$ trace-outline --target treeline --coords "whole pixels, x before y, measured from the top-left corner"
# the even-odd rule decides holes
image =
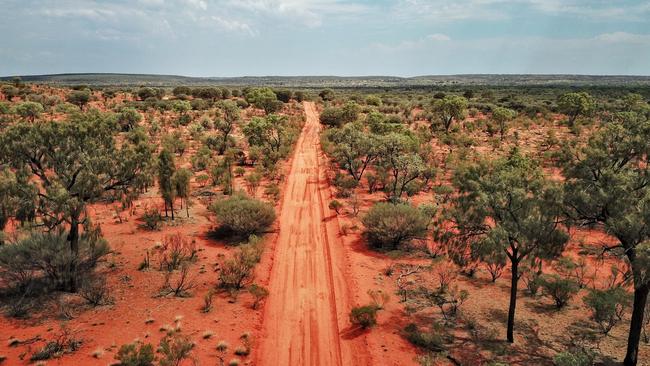
[[[632,308],[625,365],[637,365],[640,339],[647,323],[647,299],[650,286],[648,244],[650,239],[650,167],[647,162],[650,151],[650,105],[641,94],[627,94],[616,100],[607,100],[604,106],[588,92],[570,92],[559,95],[551,108],[562,116],[558,124],[567,130],[562,140],[552,135],[535,148],[520,146],[518,129],[509,135],[510,128],[534,121],[554,125],[555,119],[547,120],[543,112],[526,113],[528,106],[513,106],[506,97],[477,110],[477,96],[467,92],[462,95],[437,94],[411,102],[390,103],[396,109],[386,109],[386,99],[373,95],[361,99],[336,97],[334,91],[323,91],[320,96],[326,103],[320,122],[328,127],[324,132],[322,145],[336,167],[334,181],[339,198],[347,198],[353,215],[360,211],[356,190],[363,187],[368,193],[383,192],[385,202],[375,203],[361,219],[365,238],[371,248],[387,251],[408,251],[432,239],[423,249],[433,256],[444,256],[471,278],[480,266],[485,268],[495,281],[507,268],[511,274],[510,297],[507,321],[507,341],[514,342],[519,281],[523,278],[532,295],[541,287],[560,309],[585,286],[585,262],[576,262],[563,255],[570,238],[570,227],[599,228],[615,239],[603,252],[617,257],[626,268],[621,272],[613,269],[614,278],[605,289],[593,285],[584,301],[605,335],[621,320],[625,309]],[[422,287],[401,293],[402,301],[439,305],[444,315],[448,305],[460,306],[464,296],[443,284],[431,293],[422,293]],[[437,333],[423,333],[417,327],[406,331],[409,339],[429,350],[442,351],[441,339],[430,344],[421,337],[432,337]],[[471,150],[477,130],[495,142],[493,157]],[[558,359],[589,359],[575,364],[591,364],[594,355],[583,349],[558,355]],[[433,202],[414,207],[409,201],[422,192],[432,192]],[[339,212],[343,211],[344,203],[336,201],[329,206]],[[433,145],[447,148],[449,153],[441,155],[433,149]],[[550,169],[561,171],[562,179],[551,178]],[[632,300],[626,293],[632,289]]]

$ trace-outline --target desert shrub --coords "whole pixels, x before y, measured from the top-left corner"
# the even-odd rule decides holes
[[[384,309],[385,304],[387,303],[390,297],[389,294],[381,290],[368,290],[367,294],[371,297],[372,301],[372,305],[376,307],[379,311],[380,310]]]
[[[434,352],[440,352],[445,350],[445,338],[443,334],[441,326],[435,324],[430,331],[422,331],[416,324],[412,323],[404,327],[403,333],[405,338],[412,344],[417,347]]]
[[[222,266],[219,276],[219,285],[220,287],[230,291],[237,291],[242,289],[252,278],[254,266],[259,260],[259,254],[249,248],[241,248],[232,258],[225,261]]]
[[[132,343],[130,344],[126,344],[121,346],[118,352],[115,356],[119,366],[154,366],[155,356],[152,344],[144,344]]]
[[[541,286],[541,275],[534,271],[529,270],[524,272],[523,278],[526,288],[531,296],[537,295]]]
[[[618,287],[602,290],[591,290],[589,294],[585,296],[583,300],[587,306],[592,310],[592,319],[597,323],[604,334],[608,334],[617,323],[622,320],[624,312],[628,304],[628,296],[625,289]]]
[[[577,283],[571,279],[563,278],[557,275],[547,275],[541,277],[541,286],[544,292],[544,295],[549,297],[554,300],[556,307],[559,309],[565,306],[572,297],[578,293],[579,287]]]
[[[261,174],[254,172],[251,173],[244,177],[244,179],[246,183],[247,189],[249,194],[253,196],[255,195],[262,179],[262,178]]]
[[[257,308],[262,300],[268,296],[269,292],[265,287],[255,284],[249,285],[248,292],[253,296],[254,300],[252,307],[253,309],[257,309]]]
[[[159,261],[160,270],[164,270],[169,272],[178,269],[183,263],[194,260],[197,254],[196,243],[192,241],[188,240],[179,233],[167,235],[164,238],[162,243],[157,246],[157,253]]]
[[[240,337],[241,342],[242,341],[243,345],[236,348],[234,352],[236,355],[241,356],[248,356],[250,353],[252,349],[252,338],[250,333],[248,332],[244,332]]]
[[[337,196],[342,198],[349,197],[353,193],[353,189],[357,187],[359,183],[357,180],[350,176],[337,173],[333,181],[333,185],[337,188]]]
[[[265,189],[264,191],[264,195],[275,202],[279,201],[280,197],[280,189],[278,185],[274,183],[273,184],[269,184]]]
[[[191,352],[194,347],[194,344],[190,338],[175,331],[174,333],[166,335],[160,342],[158,351],[161,355],[159,362],[159,366],[176,366],[181,364],[183,360],[191,358]]]
[[[212,309],[213,298],[215,294],[214,290],[210,289],[205,295],[204,293],[203,301],[203,305],[201,309],[202,313],[209,313]]]
[[[112,303],[112,299],[110,295],[110,290],[106,282],[105,278],[96,276],[84,280],[81,285],[79,290],[79,294],[89,305],[96,306],[107,305]]]
[[[0,278],[4,283],[13,285],[17,290],[25,290],[32,281],[37,278],[44,280],[49,289],[62,289],[73,280],[77,283],[90,274],[100,259],[109,253],[107,242],[91,233],[84,233],[79,240],[79,255],[75,258],[72,253],[67,238],[67,233],[47,233],[33,232],[27,237],[13,244],[4,245],[0,247]],[[74,260],[77,266],[71,266]]]
[[[414,239],[426,237],[429,223],[429,218],[416,208],[407,204],[376,203],[362,219],[365,229],[365,235],[369,243],[373,248],[385,250],[395,250]]]
[[[164,296],[172,295],[176,297],[190,297],[191,295],[190,290],[197,286],[194,280],[190,275],[190,266],[187,262],[183,263],[179,272],[175,277],[172,272],[166,272],[165,279],[163,286],[160,288],[159,295]]]
[[[574,349],[559,353],[554,356],[553,361],[556,366],[592,366],[595,356],[592,352],[582,348]]]
[[[329,209],[333,210],[338,214],[340,214],[340,210],[342,209],[343,205],[340,201],[336,200],[332,200],[328,205]]]
[[[221,229],[240,237],[246,237],[253,234],[261,233],[269,227],[275,219],[275,211],[271,205],[262,201],[248,197],[242,194],[237,194],[227,199],[216,202],[210,206],[210,210],[216,214]]]
[[[150,230],[157,230],[161,227],[163,219],[158,209],[154,207],[146,208],[141,218],[144,223],[144,227]]]
[[[350,315],[350,321],[353,325],[358,326],[365,329],[372,327],[378,323],[376,319],[379,308],[374,305],[366,305],[364,306],[356,307],[351,310]]]
[[[37,361],[48,360],[48,359],[61,357],[63,354],[75,352],[81,347],[82,341],[76,337],[76,334],[64,326],[61,326],[61,330],[57,333],[53,339],[49,341],[39,350],[30,357],[30,361]]]

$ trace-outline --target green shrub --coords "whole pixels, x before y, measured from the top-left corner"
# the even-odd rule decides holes
[[[365,235],[369,243],[373,248],[387,250],[394,250],[414,239],[426,237],[429,223],[429,218],[420,210],[410,205],[405,204],[376,203],[362,219],[365,229]]]
[[[571,350],[559,353],[554,356],[553,361],[556,366],[589,366],[593,365],[594,357],[594,353],[587,350],[581,349],[577,349],[575,350]]]
[[[338,214],[340,214],[340,210],[342,209],[343,205],[340,201],[336,200],[332,200],[328,205],[329,209],[333,210]]]
[[[219,285],[220,287],[230,291],[238,291],[244,288],[252,278],[254,266],[259,262],[261,256],[262,248],[260,243],[254,244],[250,243],[242,246],[239,251],[235,253],[232,258],[225,261],[219,274]]]
[[[261,301],[262,300],[268,296],[269,292],[265,287],[256,284],[252,284],[248,289],[248,291],[254,298],[253,306],[252,304],[253,309],[257,309],[258,306]]]
[[[350,315],[350,322],[354,325],[358,326],[364,329],[372,327],[377,323],[376,317],[379,309],[376,305],[367,305],[366,306],[356,307],[351,310]]]
[[[615,325],[623,318],[623,314],[628,304],[628,295],[623,288],[618,287],[605,290],[592,290],[589,294],[585,296],[583,300],[587,306],[592,310],[592,318],[599,326],[604,334],[608,334]]]
[[[434,352],[440,352],[445,350],[444,341],[444,337],[441,332],[438,332],[436,327],[430,331],[421,331],[417,325],[413,323],[411,323],[404,328],[404,336],[409,342],[417,347]]]
[[[194,344],[189,337],[176,332],[176,333],[166,335],[160,342],[158,351],[161,355],[161,358],[159,362],[159,366],[174,366],[181,365],[183,361],[191,357],[191,352],[195,345]]]
[[[557,275],[548,275],[541,277],[541,286],[544,292],[544,295],[553,299],[557,308],[559,309],[565,306],[572,297],[578,293],[579,287],[577,283],[571,279],[563,278]]]
[[[154,366],[155,357],[153,347],[151,344],[142,344],[132,343],[130,344],[126,344],[121,346],[118,352],[115,356],[115,358],[119,363],[120,366]]]
[[[216,202],[210,206],[210,210],[216,214],[221,229],[240,237],[247,237],[251,235],[264,232],[275,220],[275,212],[273,207],[269,204],[259,200],[248,197],[242,194],[237,194],[226,199]]]
[[[163,219],[160,213],[157,208],[153,207],[151,208],[146,208],[141,218],[144,223],[145,227],[150,230],[158,230],[161,226]]]
[[[25,289],[36,278],[43,279],[50,289],[61,290],[72,281],[79,283],[91,273],[99,260],[109,253],[107,242],[91,233],[84,233],[79,240],[79,254],[75,258],[70,249],[70,245],[67,239],[67,233],[45,233],[33,232],[27,237],[14,244],[0,246],[0,276],[1,282],[13,285],[19,290]],[[77,266],[71,266],[74,260]]]

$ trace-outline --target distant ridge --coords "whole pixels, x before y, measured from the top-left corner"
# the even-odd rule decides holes
[[[101,86],[175,86],[179,85],[202,86],[214,85],[233,86],[254,86],[258,85],[313,88],[318,87],[346,88],[359,87],[410,87],[479,85],[493,86],[650,86],[650,76],[636,76],[614,75],[605,76],[583,75],[496,74],[432,75],[409,77],[381,76],[253,76],[231,77],[193,77],[174,75],[99,73],[65,73],[67,74],[29,75],[20,76],[24,81],[29,82],[63,85],[74,85],[83,84]],[[4,76],[0,80],[9,81],[15,76]]]

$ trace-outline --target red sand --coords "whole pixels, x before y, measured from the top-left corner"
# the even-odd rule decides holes
[[[319,163],[320,156],[318,116],[313,103],[305,103],[306,123],[297,145],[293,162],[288,178],[279,223],[280,230],[275,250],[275,257],[269,285],[270,294],[265,307],[264,333],[258,360],[259,365],[337,365],[368,364],[365,348],[353,339],[347,340],[341,337],[342,330],[348,327],[347,315],[350,309],[350,286],[346,281],[345,264],[341,246],[336,244],[336,226],[327,222],[336,219],[330,215],[326,199],[330,197],[329,185]]]

